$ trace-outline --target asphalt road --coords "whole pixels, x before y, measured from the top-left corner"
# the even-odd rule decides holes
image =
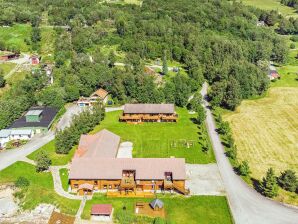
[[[204,104],[206,109],[207,115],[206,121],[208,130],[212,143],[217,162],[219,169],[227,195],[230,206],[235,223],[244,224],[298,224],[298,209],[288,207],[280,203],[270,200],[258,193],[247,185],[240,177],[235,174],[227,158],[224,153],[224,149],[222,145],[219,137],[216,131],[216,128],[214,120],[210,110],[209,110],[207,101],[204,100]],[[201,93],[204,99],[207,93],[207,84],[205,83],[202,89]]]
[[[0,170],[4,169],[19,160],[20,160],[33,152],[49,142],[54,139],[55,135],[56,134],[52,131],[47,132],[49,133],[34,136],[27,144],[16,149],[8,150],[5,151],[0,153]],[[77,114],[81,111],[80,108],[75,105],[71,105],[73,106],[68,107],[66,112],[62,117],[58,123],[57,126],[58,129],[62,129],[66,127],[70,124],[73,114]]]

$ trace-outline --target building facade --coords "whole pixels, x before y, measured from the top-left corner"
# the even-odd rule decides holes
[[[178,116],[175,111],[175,107],[174,104],[125,104],[124,107],[123,113],[120,117],[119,120],[123,122],[138,122],[136,123],[143,122],[177,122],[178,118]]]
[[[160,191],[173,190],[183,194],[189,193],[185,186],[186,173],[185,168],[185,159],[179,158],[116,158],[117,153],[120,141],[120,137],[106,130],[105,129],[93,136],[82,136],[79,145],[78,149],[75,154],[71,164],[69,176],[69,182],[71,191],[80,195],[91,194],[94,192],[117,192],[121,194],[125,194],[129,193],[136,194],[142,192],[156,192]]]

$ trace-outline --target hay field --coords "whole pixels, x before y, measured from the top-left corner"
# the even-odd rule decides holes
[[[295,170],[298,174],[298,88],[283,87],[271,88],[267,97],[256,100],[247,100],[243,102],[236,112],[225,114],[224,119],[230,122],[234,138],[238,148],[238,156],[240,161],[247,159],[250,165],[252,172],[252,177],[259,179],[264,176],[266,171],[269,167],[273,167],[278,175],[280,171],[289,168]]]

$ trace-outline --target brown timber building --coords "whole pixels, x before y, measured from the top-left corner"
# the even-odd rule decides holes
[[[178,118],[178,116],[175,112],[175,108],[174,104],[125,104],[124,106],[124,110],[122,116],[120,116],[119,120],[125,122],[176,122]]]
[[[185,194],[189,193],[185,186],[186,173],[185,168],[185,159],[179,158],[116,158],[118,148],[120,141],[120,137],[106,130],[104,130],[94,135],[82,135],[79,146],[72,161],[69,177],[71,191],[80,195],[87,194],[91,194],[94,192],[117,192],[120,194],[135,194],[147,192],[153,192],[167,190],[175,190],[180,193]]]

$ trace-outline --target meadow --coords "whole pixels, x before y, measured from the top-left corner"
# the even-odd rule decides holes
[[[248,160],[252,172],[251,177],[260,180],[265,174],[269,167],[273,167],[277,175],[286,169],[291,169],[298,173],[298,88],[286,87],[270,88],[268,95],[264,98],[253,100],[244,100],[234,113],[228,113],[223,116],[224,120],[229,121],[238,151],[238,159],[241,161]],[[298,199],[297,195],[282,191],[278,200],[294,204],[298,204]]]

